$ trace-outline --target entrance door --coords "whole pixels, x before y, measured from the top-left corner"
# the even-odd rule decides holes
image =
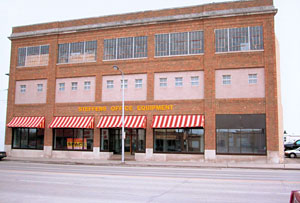
[[[122,130],[120,129],[110,129],[109,132],[109,151],[114,152],[114,154],[121,154],[122,152],[122,142],[121,138]],[[125,129],[125,133],[124,148],[125,154],[130,155],[134,155],[136,151],[136,141],[137,143],[136,129]]]
[[[136,129],[126,129],[125,132],[126,135],[125,140],[125,154],[132,155],[134,155],[136,151]]]

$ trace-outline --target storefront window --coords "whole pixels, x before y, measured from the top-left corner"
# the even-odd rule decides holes
[[[13,139],[12,148],[17,149],[43,149],[44,143],[44,129],[30,128],[14,128],[13,131]]]
[[[204,129],[196,128],[195,129],[191,128],[183,129],[154,129],[154,151],[156,152],[185,153],[203,153],[204,143]]]
[[[54,149],[59,150],[93,150],[93,130],[91,129],[74,129],[69,128],[65,129],[54,129]]]

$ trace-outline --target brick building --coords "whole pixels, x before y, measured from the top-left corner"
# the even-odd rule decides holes
[[[10,39],[12,43],[9,87],[8,94],[7,121],[5,148],[9,156],[29,157],[107,159],[112,159],[120,154],[121,146],[121,74],[112,67],[117,66],[124,72],[125,104],[125,128],[126,132],[125,147],[126,156],[138,160],[160,161],[179,160],[208,161],[238,161],[278,163],[282,161],[283,155],[279,66],[276,40],[274,30],[274,16],[277,12],[271,0],[246,0],[240,1],[207,4],[196,6],[125,14],[24,26],[14,27]]]

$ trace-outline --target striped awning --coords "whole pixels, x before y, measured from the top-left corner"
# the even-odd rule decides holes
[[[89,116],[85,117],[55,117],[51,123],[50,122],[49,128],[94,128],[94,117],[92,116]]]
[[[30,128],[44,128],[45,126],[45,117],[13,117],[13,118],[7,125],[7,127],[11,127]]]
[[[104,116],[100,117],[100,120],[97,126],[97,128],[121,128],[122,126],[122,116]],[[125,116],[124,119],[124,127],[127,128],[146,128],[146,116]]]
[[[204,115],[164,115],[160,116],[155,116],[153,117],[152,128],[180,128],[199,127],[204,127]]]

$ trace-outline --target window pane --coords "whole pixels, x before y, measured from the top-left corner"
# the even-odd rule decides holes
[[[59,83],[59,91],[64,91],[65,89],[65,83]]]
[[[75,150],[82,150],[83,148],[83,129],[74,129],[74,133],[73,148]]]
[[[37,132],[37,147],[35,148],[39,149],[43,149],[44,143],[44,129],[38,129]]]
[[[263,44],[263,31],[262,26],[257,26],[255,27],[250,27],[250,38],[251,50],[260,50],[264,49]]]
[[[188,33],[186,32],[184,33],[174,33],[170,34],[170,55],[181,55],[188,54]]]
[[[41,55],[44,55],[49,54],[49,45],[43,45],[45,46],[41,46]]]
[[[84,42],[78,42],[74,43],[71,43],[70,46],[70,52],[69,61],[70,63],[74,63],[83,62],[84,60]]]
[[[219,30],[215,30],[215,38],[216,52],[227,52],[228,50],[228,29],[221,29]]]
[[[85,43],[85,61],[94,61],[96,60],[97,52],[97,41],[88,41],[86,42]]]
[[[228,152],[231,153],[240,153],[240,130],[238,129],[229,129],[228,142],[228,147],[229,145]]]
[[[91,82],[89,81],[85,81],[84,84],[84,90],[90,90],[91,86]]]
[[[33,47],[27,47],[27,56],[35,55],[39,55],[40,53],[40,46],[35,46]]]
[[[155,56],[165,56],[169,55],[169,34],[162,34],[158,35],[155,35]]]
[[[164,129],[154,129],[154,151],[157,152],[163,152],[166,145],[167,145],[166,136],[166,130]]]
[[[175,80],[175,86],[178,87],[182,87],[183,85],[183,78],[181,77],[176,77]]]
[[[204,129],[190,129],[186,132],[188,132],[188,138],[187,140],[184,134],[184,144],[187,145],[186,150],[188,152],[203,152],[204,150]]]
[[[250,49],[249,45],[248,32],[248,27],[243,27],[245,28],[233,28],[229,29],[229,43],[230,45],[229,50],[232,51],[243,51],[248,50]]]
[[[28,129],[24,128],[19,129],[22,131],[20,133],[21,137],[21,148],[28,148]]]
[[[167,78],[160,78],[160,87],[167,87]]]
[[[78,83],[77,82],[73,82],[71,83],[72,87],[71,87],[73,91],[76,91],[77,89]]]
[[[255,136],[253,136],[252,129],[241,129],[241,153],[253,153],[254,142]]]
[[[68,63],[69,59],[69,43],[65,43],[67,44],[59,44],[58,49],[59,49],[58,52],[58,63]]]
[[[189,54],[195,54],[204,53],[204,43],[203,31],[197,31],[193,32],[190,32],[189,35]]]
[[[145,130],[143,129],[138,129],[138,136],[137,134],[138,138],[138,151],[143,152],[145,151]]]
[[[116,59],[116,39],[105,39],[104,42],[104,54],[103,59],[106,60]]]
[[[73,129],[55,129],[55,144],[54,142],[55,149],[73,149]]]
[[[109,136],[108,129],[101,129],[101,139],[100,137],[101,141],[100,139],[101,143],[101,150],[106,151],[109,149]]]
[[[21,133],[21,128],[13,128],[13,134],[14,132],[13,141],[13,148],[20,148]]]
[[[248,83],[251,84],[257,84],[257,74],[249,74],[248,77]]]
[[[191,85],[194,86],[199,86],[199,77],[197,76],[192,76],[191,79]]]
[[[165,146],[164,147],[165,152],[180,152],[182,151],[181,147],[183,140],[183,129],[167,129],[167,134],[166,139],[167,145]]]
[[[84,129],[84,142],[83,149],[86,150],[93,150],[93,138],[94,130],[92,129]]]
[[[18,51],[18,66],[25,66],[26,52],[26,47],[22,48],[19,48]]]
[[[118,41],[118,52],[117,59],[120,59],[133,58],[133,38],[131,37],[127,38],[119,38]]]
[[[111,89],[114,88],[114,81],[112,80],[107,80],[107,89]]]
[[[147,57],[147,36],[144,36],[140,37],[135,37],[134,40],[134,58]]]
[[[217,129],[217,153],[227,153],[228,151],[228,130],[226,129]]]
[[[231,75],[223,75],[222,78],[222,84],[225,85],[230,85],[231,83]]]
[[[28,144],[28,148],[32,148],[35,149],[36,147],[36,143],[37,145],[36,141],[36,137],[37,129],[33,128],[30,128],[29,130],[29,134],[28,141],[29,139]]]
[[[142,79],[135,79],[135,88],[142,88]]]

